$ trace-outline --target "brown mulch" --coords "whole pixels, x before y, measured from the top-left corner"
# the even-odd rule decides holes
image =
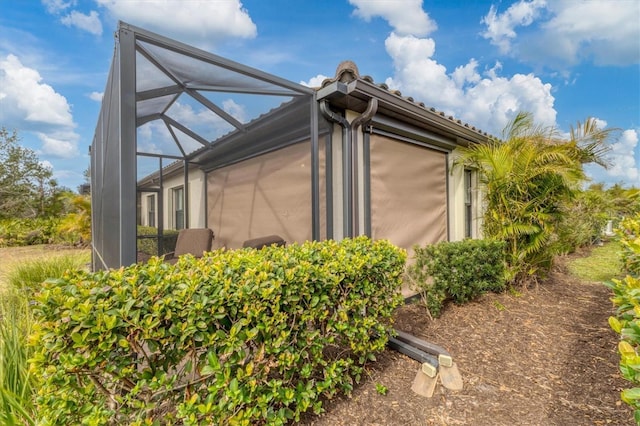
[[[547,280],[536,287],[513,292],[485,295],[477,301],[463,306],[448,305],[440,319],[431,320],[423,307],[418,303],[405,304],[397,313],[395,327],[447,348],[457,364],[464,382],[464,390],[455,392],[438,385],[432,398],[421,397],[411,391],[411,385],[420,363],[389,349],[378,356],[378,361],[367,367],[368,375],[354,390],[351,396],[324,402],[325,413],[318,416],[307,415],[301,424],[322,426],[351,425],[472,425],[476,426],[525,425],[634,425],[632,409],[620,401],[620,390],[631,385],[621,378],[618,368],[619,359],[616,348],[618,337],[608,326],[607,320],[614,310],[609,289],[599,283],[583,282],[567,273],[562,261]],[[380,395],[375,385],[382,385],[388,389],[387,395]]]

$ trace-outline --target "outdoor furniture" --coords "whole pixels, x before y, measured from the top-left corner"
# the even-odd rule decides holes
[[[164,260],[170,263],[176,263],[179,257],[186,254],[190,254],[196,257],[202,257],[203,253],[211,250],[214,234],[212,230],[208,228],[192,228],[180,230],[177,239],[175,251],[166,255]]]
[[[246,240],[243,244],[243,248],[249,248],[260,249],[264,247],[273,245],[282,246],[286,244],[285,240],[281,237],[277,235],[270,235],[262,237]]]

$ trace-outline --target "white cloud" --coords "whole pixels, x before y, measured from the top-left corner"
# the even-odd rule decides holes
[[[606,128],[608,123],[604,120],[599,118],[594,118],[595,123],[598,129],[602,129]]]
[[[606,173],[614,179],[622,180],[626,183],[636,186],[640,186],[640,172],[638,165],[640,162],[640,154],[638,151],[638,144],[639,138],[638,131],[634,129],[624,130],[617,142],[611,145],[611,150],[609,158],[613,165]]]
[[[431,58],[435,53],[435,43],[433,39],[421,39],[413,37],[402,37],[392,33],[386,41],[387,51],[393,60],[395,72],[394,76],[386,81],[388,85],[441,110],[495,135],[499,135],[508,122],[520,111],[530,111],[537,122],[547,125],[555,125],[556,113],[554,106],[554,98],[551,92],[552,86],[544,83],[532,74],[517,74],[509,78],[500,76],[500,63],[481,74],[477,71],[478,63],[473,58],[467,64],[457,67],[452,73],[448,73],[446,67]]]
[[[482,21],[488,28],[482,35],[499,47],[502,53],[511,53],[528,62],[546,65],[555,69],[560,69],[575,65],[581,62],[592,62],[597,65],[627,65],[640,63],[640,2],[636,0],[592,0],[586,1],[564,0],[533,0],[529,2],[520,0],[500,15],[493,5]],[[516,31],[517,26],[532,28],[523,29],[519,35]]]
[[[69,159],[78,157],[80,155],[77,144],[78,138],[75,134],[67,132],[60,132],[51,134],[37,133],[42,143],[39,153],[52,157]]]
[[[314,77],[311,78],[307,81],[300,81],[299,83],[305,86],[314,88],[317,87],[321,87],[323,81],[330,78],[322,74],[319,74]]]
[[[103,98],[104,94],[104,92],[95,92],[90,93],[89,96],[90,99],[97,102],[101,102]]]
[[[74,131],[75,125],[72,118],[71,109],[65,97],[58,93],[49,85],[44,82],[38,71],[22,64],[19,58],[14,55],[9,55],[0,59],[0,122],[9,128],[14,128],[21,132],[34,132],[43,144],[39,152],[56,157],[68,158],[77,154],[77,145],[80,136]]]
[[[71,13],[61,18],[61,23],[67,26],[75,27],[88,32],[97,36],[101,35],[103,31],[102,24],[96,11],[92,11],[87,15],[74,10]]]
[[[56,14],[61,12],[76,4],[75,0],[65,2],[64,0],[42,0],[43,5],[44,5],[49,13]]]
[[[223,110],[240,122],[247,122],[248,118],[247,117],[247,112],[245,106],[237,103],[232,99],[227,99],[222,102]]]
[[[56,92],[51,86],[42,82],[42,78],[37,70],[24,66],[16,55],[11,54],[0,60],[0,121],[5,122],[9,119],[23,123],[18,127],[43,125],[69,127],[74,127],[70,107],[65,97]]]
[[[389,18],[392,8],[387,9],[388,2],[359,2],[371,16],[374,10],[383,9],[389,13],[376,12],[388,20],[394,29],[385,41],[386,50],[394,62],[394,76],[386,79],[388,86],[440,110],[494,135],[499,135],[508,122],[520,111],[531,112],[538,123],[555,126],[556,114],[551,84],[546,84],[532,74],[517,74],[509,78],[498,75],[501,68],[499,63],[482,74],[478,72],[478,62],[473,58],[466,64],[459,66],[450,74],[446,67],[435,60],[436,44],[434,39],[401,34],[395,30],[397,23]],[[513,19],[527,15],[524,11],[513,11]],[[412,2],[413,5],[421,8],[421,2]],[[371,3],[381,3],[376,9]]]
[[[498,14],[495,6],[492,5],[487,15],[480,22],[486,24],[487,28],[481,35],[486,38],[490,39],[492,44],[497,45],[502,53],[506,53],[510,51],[511,47],[511,40],[516,37],[515,27],[520,26],[528,26],[540,15],[540,10],[546,6],[546,0],[533,0],[529,1],[522,0],[513,4],[502,14]]]
[[[144,2],[139,2],[127,0],[95,0],[97,4],[106,9],[113,18],[125,21],[161,33],[188,43],[198,45],[206,48],[220,40],[228,37],[251,38],[255,37],[257,33],[256,25],[251,19],[247,11],[239,0],[221,0],[217,1],[195,0],[188,1],[172,0],[148,0]]]
[[[379,0],[375,1],[365,0],[349,0],[349,3],[356,7],[353,13],[368,22],[374,17],[378,16],[388,21],[390,25],[394,28],[395,32],[401,35],[409,35],[424,36],[428,35],[437,29],[437,25],[422,8],[422,0],[405,0],[401,2],[394,0]]]

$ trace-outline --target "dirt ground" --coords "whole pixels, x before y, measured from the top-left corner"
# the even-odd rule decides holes
[[[431,320],[422,306],[416,303],[406,305],[400,309],[396,317],[396,328],[445,347],[452,355],[462,375],[465,389],[453,392],[439,385],[432,398],[421,397],[411,391],[411,385],[419,366],[419,362],[387,349],[368,369],[368,377],[356,386],[351,396],[327,401],[324,406],[326,412],[318,416],[306,416],[300,424],[320,426],[353,425],[472,425],[476,426],[527,425],[634,425],[632,409],[620,401],[620,391],[628,386],[618,372],[617,335],[608,326],[607,319],[613,312],[609,289],[599,283],[583,282],[567,273],[562,259],[548,280],[533,288],[496,295],[486,295],[476,302],[461,306],[448,305],[440,319]],[[388,388],[386,395],[379,394],[376,385]]]

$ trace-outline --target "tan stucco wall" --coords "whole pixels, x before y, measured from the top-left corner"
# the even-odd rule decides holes
[[[189,171],[188,189],[189,207],[189,228],[200,228],[206,226],[205,203],[205,174],[200,170],[192,167]],[[163,225],[164,229],[175,229],[175,227],[172,210],[173,206],[172,195],[173,189],[184,185],[184,178],[182,169],[172,176],[163,177]],[[140,202],[140,220],[142,225],[148,226],[148,195],[153,194],[150,192],[142,192]],[[156,207],[156,227],[158,222],[158,216],[157,215],[159,208],[158,204]],[[158,195],[156,195],[156,203],[158,203]]]

